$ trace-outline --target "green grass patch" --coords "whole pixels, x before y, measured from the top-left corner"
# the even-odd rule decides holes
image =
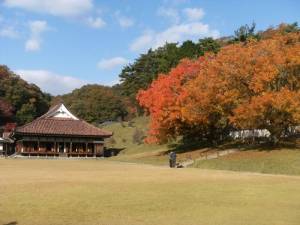
[[[264,173],[281,174],[300,175],[300,150],[293,149],[295,150],[277,150],[267,151],[251,150],[243,151],[229,155],[221,157],[217,159],[205,160],[201,160],[197,161],[193,166],[198,168],[215,169],[227,170],[240,171],[247,171]]]
[[[107,140],[106,144],[108,148],[113,149],[120,151],[118,155],[114,157],[110,158],[110,160],[114,160],[128,162],[134,162],[154,164],[162,165],[166,165],[168,161],[168,157],[164,154],[169,150],[168,145],[155,145],[157,144],[150,145],[144,143],[141,137],[138,144],[134,138],[134,135],[138,132],[143,133],[145,138],[148,130],[147,128],[149,123],[149,117],[138,117],[129,122],[116,122],[102,127],[105,129],[113,132],[114,134],[112,140]]]

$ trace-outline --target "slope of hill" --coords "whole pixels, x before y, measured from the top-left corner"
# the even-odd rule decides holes
[[[22,79],[17,75],[12,72],[9,68],[3,65],[0,65],[0,126],[8,122],[16,122],[19,124],[23,124],[30,121],[39,116],[43,114],[48,110],[51,97],[50,95],[42,92],[39,87],[33,84],[30,84]]]
[[[210,147],[197,147],[191,148],[187,147],[177,150],[178,162],[182,163],[193,160],[196,162],[190,167],[199,168],[225,170],[241,171],[258,172],[262,173],[281,174],[300,175],[300,152],[298,148],[281,148],[274,150],[260,148],[259,150],[254,148],[245,150],[232,147],[220,146],[216,148]],[[107,147],[119,153],[115,156],[110,158],[110,160],[143,163],[157,165],[168,165],[168,152],[174,149],[174,143],[161,145],[151,144],[151,145],[143,143],[142,140],[147,131],[149,121],[149,117],[138,117],[129,122],[113,122],[102,126],[106,129],[114,132],[114,135],[112,139],[108,140]],[[223,156],[216,158],[208,156],[216,155],[216,152],[224,150],[225,149],[235,150],[234,153]],[[213,159],[204,159],[206,158],[215,158]]]
[[[300,175],[300,153],[299,149],[279,149],[281,150],[265,151],[253,150],[245,151],[241,151],[237,153],[221,157],[217,159],[197,161],[194,163],[193,167],[199,168],[212,169],[224,170],[243,171],[247,171],[263,173],[281,174]]]
[[[171,150],[177,152],[177,162],[181,163],[204,156],[216,153],[217,149],[211,148],[197,147],[196,143],[190,143],[187,145],[182,146],[178,140],[178,142],[174,141],[167,144],[147,144],[143,141],[146,136],[148,129],[149,121],[149,117],[137,117],[132,120],[128,122],[113,122],[102,125],[102,128],[113,132],[114,136],[110,139],[108,139],[106,144],[107,148],[115,152],[117,156],[110,158],[111,160],[131,162],[146,163],[157,165],[168,165],[168,154]]]
[[[169,149],[167,145],[155,145],[157,144],[149,145],[142,142],[147,132],[147,128],[149,121],[149,117],[138,117],[128,122],[113,122],[102,126],[104,129],[114,132],[113,138],[109,139],[106,144],[108,148],[112,149],[119,154],[115,157],[110,159],[121,161],[139,162],[155,164],[167,164],[167,152]]]
[[[121,96],[116,89],[112,88],[112,87],[95,84],[88,84],[74,90],[70,93],[62,95],[56,96],[52,101],[52,105],[62,102],[76,115],[81,118],[91,123],[99,124],[105,121],[122,119],[123,120],[130,115],[130,105],[126,97]]]

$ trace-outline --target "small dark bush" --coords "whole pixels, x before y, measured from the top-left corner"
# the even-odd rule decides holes
[[[146,138],[144,131],[140,129],[136,128],[133,134],[133,142],[134,144],[138,144],[139,145],[143,143],[145,136]]]

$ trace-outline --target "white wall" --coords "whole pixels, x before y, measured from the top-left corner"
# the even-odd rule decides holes
[[[268,137],[270,136],[270,132],[268,130],[264,129],[256,129],[252,130],[244,130],[234,131],[230,132],[230,136],[235,139],[239,138],[243,138],[260,137]]]

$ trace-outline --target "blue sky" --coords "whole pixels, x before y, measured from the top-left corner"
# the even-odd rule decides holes
[[[106,1],[86,0],[0,0],[0,64],[5,64],[27,81],[38,84],[42,89],[52,94],[59,94],[66,93],[87,83],[95,83],[107,85],[118,83],[118,76],[123,66],[131,62],[150,47],[156,48],[167,42],[181,42],[188,39],[195,40],[208,36],[217,37],[231,35],[239,26],[256,22],[258,30],[265,29],[272,25],[277,25],[282,22],[300,22],[300,0],[257,0],[247,1],[229,0],[225,1],[203,0],[115,0]]]

